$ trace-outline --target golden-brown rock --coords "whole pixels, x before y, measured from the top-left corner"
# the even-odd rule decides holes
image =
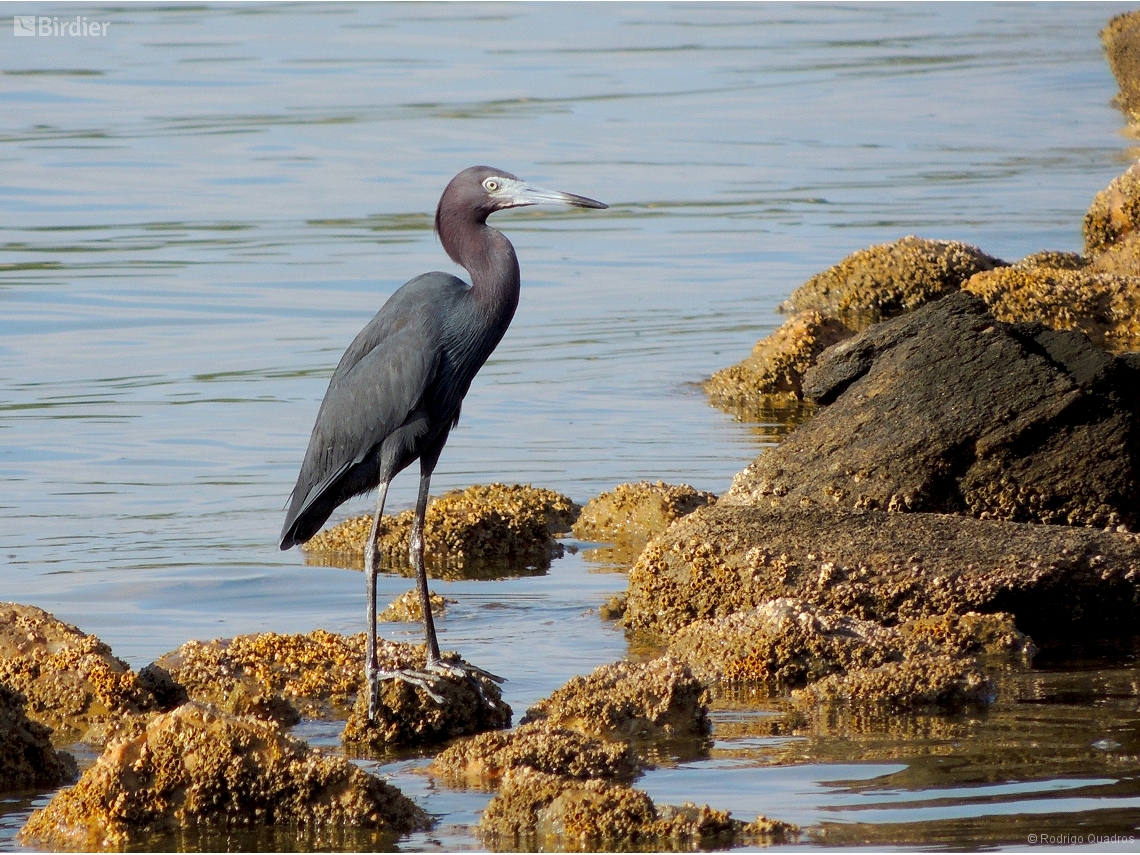
[[[211,703],[232,714],[253,714],[293,725],[302,714],[311,718],[344,717],[351,708],[363,677],[364,634],[344,635],[317,630],[307,634],[261,633],[205,642],[191,641],[157,660],[152,667],[168,673],[187,693],[190,699]],[[415,646],[380,640],[377,653],[384,667],[398,667],[415,659]]]
[[[494,484],[487,486],[478,485],[444,494],[430,503],[425,516],[425,562],[431,575],[448,577],[481,572],[492,575],[548,566],[551,559],[561,554],[561,546],[553,536],[569,530],[580,509],[572,500],[554,491],[527,486]],[[371,516],[353,518],[317,535],[302,546],[311,560],[340,566],[363,567],[364,550],[371,525]],[[410,574],[408,547],[413,515],[411,510],[383,518],[379,546],[385,569]]]
[[[898,629],[908,650],[924,653],[936,653],[954,657],[969,656],[982,656],[1023,662],[1031,659],[1038,651],[1033,641],[1016,627],[1013,615],[1003,612],[988,613],[968,612],[961,614],[954,611],[915,619],[899,624]]]
[[[799,707],[838,703],[868,703],[899,709],[933,706],[954,709],[966,705],[987,706],[996,698],[994,683],[979,669],[974,659],[936,655],[891,662],[872,668],[861,668],[831,675],[806,687],[792,691],[792,702]]]
[[[999,522],[952,515],[855,512],[806,507],[779,511],[731,505],[722,501],[681,520],[664,535],[651,542],[630,573],[625,625],[668,635],[695,621],[748,610],[777,597],[795,597],[858,618],[892,624],[954,612],[1008,612],[1034,639],[1132,633],[1140,579],[1140,535],[1066,527]]]
[[[1130,12],[1112,18],[1100,34],[1110,66],[1120,89],[1117,104],[1128,117],[1134,121],[1140,120],[1140,13]]]
[[[118,731],[130,717],[159,710],[162,706],[146,682],[124,662],[113,655],[110,648],[98,639],[36,607],[4,602],[0,607],[0,684],[25,695],[27,717],[52,729],[52,741],[59,746],[82,740],[99,745]]]
[[[675,520],[717,500],[715,495],[684,484],[672,485],[659,481],[655,483],[643,482],[621,484],[589,501],[583,509],[573,527],[575,537],[588,540],[604,541],[643,545],[653,536],[669,527]]]
[[[1051,250],[1042,250],[1025,256],[1011,266],[1020,269],[1030,269],[1041,268],[1065,270],[1078,270],[1087,267],[1091,260],[1080,254],[1071,252]]]
[[[672,659],[665,657],[642,663],[620,662],[600,666],[587,677],[575,676],[550,696],[529,708],[523,723],[546,720],[551,725],[569,728],[583,733],[621,740],[706,735],[709,731],[703,684],[692,675],[688,668]]]
[[[852,617],[793,598],[779,598],[764,603],[753,609],[718,618],[691,623],[673,635],[668,651],[670,656],[687,665],[697,677],[709,682],[755,682],[786,685],[794,685],[857,668],[873,667],[901,658],[903,643],[899,631],[875,622]]]
[[[995,318],[1008,323],[1039,322],[1054,329],[1065,330],[1075,329],[1085,333],[1095,343],[1115,352],[1140,349],[1140,276],[1098,272],[1095,262],[1081,269],[1065,269],[1045,267],[1024,268],[1017,266],[977,273],[962,288],[983,298]]]
[[[454,783],[485,786],[494,784],[509,770],[524,767],[547,773],[574,778],[630,779],[639,769],[638,760],[628,743],[611,741],[583,734],[577,731],[551,725],[544,721],[535,721],[510,731],[494,731],[456,742],[435,758],[430,770]]]
[[[19,835],[24,843],[55,849],[83,850],[124,849],[185,826],[241,827],[280,824],[302,827],[351,826],[394,835],[428,827],[428,816],[400,792],[340,757],[323,757],[283,732],[278,724],[250,717],[234,717],[206,705],[191,702],[151,720],[139,737],[113,742],[74,787],[60,791],[46,807],[35,812]]]
[[[486,731],[510,727],[512,708],[503,700],[498,684],[486,677],[444,675],[432,682],[432,691],[443,699],[442,703],[436,701],[423,688],[398,680],[382,680],[378,707],[372,720],[368,719],[367,692],[360,691],[342,736],[344,742],[381,751],[398,746],[431,744]],[[414,648],[414,655],[399,665],[400,669],[423,669],[426,663],[425,647]],[[443,660],[460,662],[457,653],[443,652]],[[390,668],[382,662],[382,668]]]
[[[978,272],[1004,266],[1005,262],[987,255],[977,248],[955,241],[931,240],[909,235],[892,243],[874,246],[855,252],[827,270],[814,276],[792,294],[787,307],[796,312],[815,310],[825,317],[838,319],[852,329],[861,329],[868,325],[897,315],[958,290],[965,281]]]
[[[772,842],[793,836],[796,827],[761,817],[746,825],[722,811],[687,804],[677,808],[657,808],[647,794],[624,785],[600,780],[580,780],[549,775],[525,767],[508,773],[500,793],[489,803],[480,820],[479,831],[485,842],[497,849],[581,851],[608,850],[612,851],[707,848],[746,842]]]
[[[383,622],[423,622],[423,610],[417,589],[412,589],[396,598],[378,615],[377,620]],[[454,604],[458,601],[444,597],[433,592],[429,592],[432,615],[437,618],[445,613],[448,605]]]
[[[731,411],[746,410],[777,398],[802,400],[801,377],[814,363],[817,356],[825,349],[851,336],[853,332],[840,321],[811,310],[793,316],[770,335],[758,341],[750,355],[742,362],[716,372],[702,384],[714,405]]]
[[[1140,218],[1140,164],[1134,164],[1095,196],[1085,216],[1083,224],[1084,240],[1084,254],[1089,257],[1103,251],[1135,231]]]
[[[75,778],[77,771],[75,762],[69,754],[56,751],[50,740],[50,728],[28,719],[24,711],[25,697],[21,694],[0,684],[0,793],[8,793],[51,789]]]

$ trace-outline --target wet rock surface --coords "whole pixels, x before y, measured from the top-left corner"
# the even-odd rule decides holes
[[[343,742],[380,751],[400,746],[433,744],[468,735],[510,727],[512,708],[504,701],[498,684],[486,677],[446,675],[430,681],[432,692],[442,698],[441,702],[432,697],[425,688],[399,680],[382,680],[378,707],[372,720],[368,720],[367,691],[359,693],[342,735]],[[421,645],[397,667],[404,669],[423,669],[427,660]],[[457,654],[443,653],[444,661],[459,662]],[[382,662],[381,668],[391,667]]]
[[[738,475],[722,502],[783,509],[804,506],[966,514],[980,518],[1073,525],[1138,527],[1140,508],[1140,422],[1134,389],[1140,388],[1140,376],[1130,363],[1096,348],[1080,333],[996,322],[978,297],[960,293],[870,329],[826,352],[805,379],[805,391],[826,407]]]
[[[716,495],[684,484],[672,485],[659,481],[655,483],[643,481],[621,485],[592,499],[582,510],[572,529],[574,536],[582,539],[614,543],[614,547],[603,554],[619,563],[624,559],[632,561],[652,536],[667,529],[675,520],[691,513],[698,508],[716,502]]]
[[[947,614],[917,620],[895,627],[846,615],[793,598],[780,598],[732,615],[691,623],[673,635],[667,653],[688,665],[696,676],[722,689],[727,684],[759,684],[772,694],[811,682],[809,688],[791,695],[799,706],[826,703],[871,702],[904,708],[934,705],[948,709],[970,704],[983,706],[994,699],[993,686],[972,656],[980,653],[1026,666],[1037,647],[1015,627],[1011,615]]]
[[[996,700],[995,686],[974,660],[937,655],[890,662],[871,668],[859,668],[840,673],[834,673],[806,687],[792,691],[792,702],[798,706],[806,707],[838,703],[870,703],[897,709],[935,706],[953,710],[968,705],[983,707]]]
[[[430,502],[425,517],[425,561],[430,575],[447,578],[485,575],[489,577],[548,567],[551,559],[561,555],[561,547],[554,535],[568,531],[581,510],[571,499],[553,491],[529,486],[493,484],[475,486],[447,493]],[[360,516],[322,532],[303,545],[308,560],[331,565],[362,568],[364,552],[372,521],[371,516]],[[382,519],[382,532],[379,542],[383,569],[411,575],[408,546],[414,512],[410,510]]]
[[[598,780],[583,781],[548,775],[529,769],[519,769],[508,774],[501,791],[489,804],[480,819],[479,830],[485,842],[496,849],[553,850],[568,851],[678,849],[704,848],[752,842],[776,842],[794,835],[796,827],[759,817],[750,824],[735,820],[726,812],[689,804],[676,808],[657,808],[647,794],[622,784]]]
[[[1117,104],[1133,122],[1140,120],[1140,13],[1130,12],[1112,18],[1100,34],[1111,69],[1120,89]]]
[[[76,764],[70,755],[56,751],[50,740],[51,730],[40,723],[29,720],[25,713],[25,699],[22,694],[0,685],[0,793],[9,793],[51,789],[73,780],[77,775]]]
[[[151,671],[168,674],[190,699],[214,705],[235,715],[251,714],[293,725],[302,715],[313,718],[344,717],[352,705],[363,678],[365,634],[344,635],[317,630],[307,634],[262,633],[206,642],[191,641],[152,663]],[[378,650],[381,661],[395,668],[415,658],[415,646],[380,640]]]
[[[395,599],[377,616],[378,621],[385,622],[423,622],[423,610],[418,590],[414,588]],[[429,591],[429,598],[431,605],[431,611],[434,617],[439,617],[445,613],[448,606],[458,602]]]
[[[130,727],[129,719],[159,711],[164,706],[146,676],[135,673],[126,663],[114,656],[106,644],[34,606],[0,603],[0,684],[26,697],[25,712],[27,718],[51,728],[53,744],[64,745],[79,741],[102,744],[122,727]]]
[[[574,677],[550,696],[529,708],[522,724],[539,721],[589,734],[617,740],[655,739],[666,737],[703,736],[709,732],[704,695],[704,685],[682,664],[666,657],[643,663],[619,662],[597,668],[587,677]]]
[[[857,251],[834,266],[810,279],[794,292],[788,302],[788,307],[797,312],[813,310],[828,318],[837,319],[853,329],[859,329],[900,314],[959,290],[963,283],[978,272],[1004,266],[1006,262],[988,255],[977,248],[955,241],[933,240],[908,235],[894,242]]]
[[[1112,351],[1126,351],[1140,348],[1140,276],[1101,272],[1099,268],[1110,266],[1098,256],[1098,264],[1075,269],[1038,266],[1001,268],[977,274],[963,286],[965,290],[982,298],[995,318],[1008,323],[1039,322],[1057,330],[1078,330],[1087,335],[1094,344]],[[1121,252],[1102,254],[1117,262],[1117,268],[1126,266]]]
[[[1109,248],[1129,235],[1134,234],[1140,221],[1140,163],[1131,167],[1096,194],[1084,218],[1083,229],[1086,256],[1092,256]]]
[[[123,849],[179,828],[199,826],[241,827],[278,824],[294,828],[309,826],[346,826],[372,829],[392,836],[428,827],[428,816],[398,791],[340,757],[323,757],[283,732],[278,724],[250,717],[235,717],[203,704],[188,703],[169,713],[155,717],[137,737],[113,742],[74,787],[60,791],[49,804],[33,814],[19,836],[25,844],[72,850]]]
[[[464,785],[487,786],[496,784],[508,770],[526,767],[540,772],[574,778],[631,779],[641,766],[629,743],[603,739],[542,721],[536,721],[522,725],[513,731],[494,731],[454,743],[434,759],[430,770],[453,783]]]
[[[813,310],[797,313],[769,336],[757,342],[751,354],[743,361],[715,373],[702,384],[713,405],[732,411],[749,411],[780,398],[797,401],[802,400],[802,377],[825,349],[851,336],[854,332],[842,322]]]
[[[1135,611],[1140,598],[1140,536],[1070,527],[1010,523],[950,515],[855,512],[808,507],[779,510],[729,505],[723,501],[681,520],[667,534],[651,542],[631,571],[625,625],[668,635],[693,622],[755,608],[768,600],[790,596],[855,617],[888,625],[955,612],[1006,612],[1013,615],[1018,629],[1041,643],[1042,639],[1133,632]]]

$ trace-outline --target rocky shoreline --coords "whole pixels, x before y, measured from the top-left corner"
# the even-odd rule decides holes
[[[409,744],[434,746],[429,773],[447,785],[494,792],[477,830],[491,848],[705,848],[795,840],[798,829],[775,818],[736,819],[715,806],[659,805],[634,785],[662,748],[677,740],[708,741],[710,702],[730,697],[776,706],[770,732],[812,731],[824,719],[862,733],[924,715],[930,727],[956,727],[946,716],[990,705],[1027,673],[1040,644],[1134,637],[1140,612],[1140,203],[1140,163],[1096,195],[1084,220],[1083,254],[1042,250],[1012,264],[959,242],[912,237],[855,252],[795,291],[784,308],[792,317],[741,361],[706,380],[711,403],[745,418],[761,409],[803,405],[810,417],[739,474],[723,497],[660,482],[621,485],[581,507],[564,495],[528,486],[476,486],[441,497],[428,509],[426,538],[433,577],[492,578],[545,572],[567,532],[605,549],[604,560],[631,565],[627,595],[602,608],[653,656],[599,667],[532,706],[512,730],[513,713],[492,680],[441,678],[435,693],[405,684],[386,684],[377,721],[366,722],[362,691],[363,634],[262,635],[188,643],[135,673],[99,640],[31,605],[0,604],[0,792],[45,792],[67,784],[19,832],[23,844],[58,849],[122,849],[187,826],[224,829],[281,826],[335,835],[354,828],[376,845],[431,826],[432,818],[392,786],[342,758],[315,751],[287,731],[304,717],[344,720],[344,744],[376,755]],[[1114,19],[1102,34],[1128,116],[1140,118],[1140,13]],[[324,532],[306,547],[311,562],[358,567],[370,521],[365,516]],[[385,518],[382,550],[393,570],[406,559],[408,514]],[[425,660],[422,646],[383,642],[383,667],[414,667]],[[65,748],[77,742],[102,753],[82,775]],[[419,620],[403,598],[393,603],[389,620]],[[1140,770],[1140,756],[1118,761]]]

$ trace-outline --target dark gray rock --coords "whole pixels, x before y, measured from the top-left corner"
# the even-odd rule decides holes
[[[824,352],[804,379],[804,394],[826,407],[738,475],[722,502],[778,509],[803,506],[962,514],[984,519],[1105,527],[1140,528],[1140,374],[1131,360],[1118,358],[1092,345],[1081,332],[1051,330],[1039,324],[1007,324],[994,320],[979,297],[959,292],[906,315],[878,325]]]

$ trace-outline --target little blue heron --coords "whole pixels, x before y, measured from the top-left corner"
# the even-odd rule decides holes
[[[478,165],[460,172],[447,186],[436,209],[435,230],[449,257],[469,272],[471,285],[448,273],[434,272],[415,277],[397,290],[351,343],[337,366],[319,410],[281,534],[282,551],[312,538],[342,502],[378,487],[378,499],[365,554],[368,607],[366,669],[369,687],[368,716],[372,720],[381,679],[398,679],[420,686],[434,696],[429,683],[442,674],[494,676],[466,663],[442,662],[431,610],[423,553],[423,533],[430,479],[471,382],[507,330],[519,300],[520,272],[515,250],[504,235],[485,223],[489,215],[502,209],[548,203],[600,209],[608,206],[582,196],[534,188],[508,172]],[[426,671],[380,671],[376,651],[376,588],[379,560],[377,537],[390,479],[418,458],[420,462],[420,481],[409,548],[423,614],[427,647]]]

